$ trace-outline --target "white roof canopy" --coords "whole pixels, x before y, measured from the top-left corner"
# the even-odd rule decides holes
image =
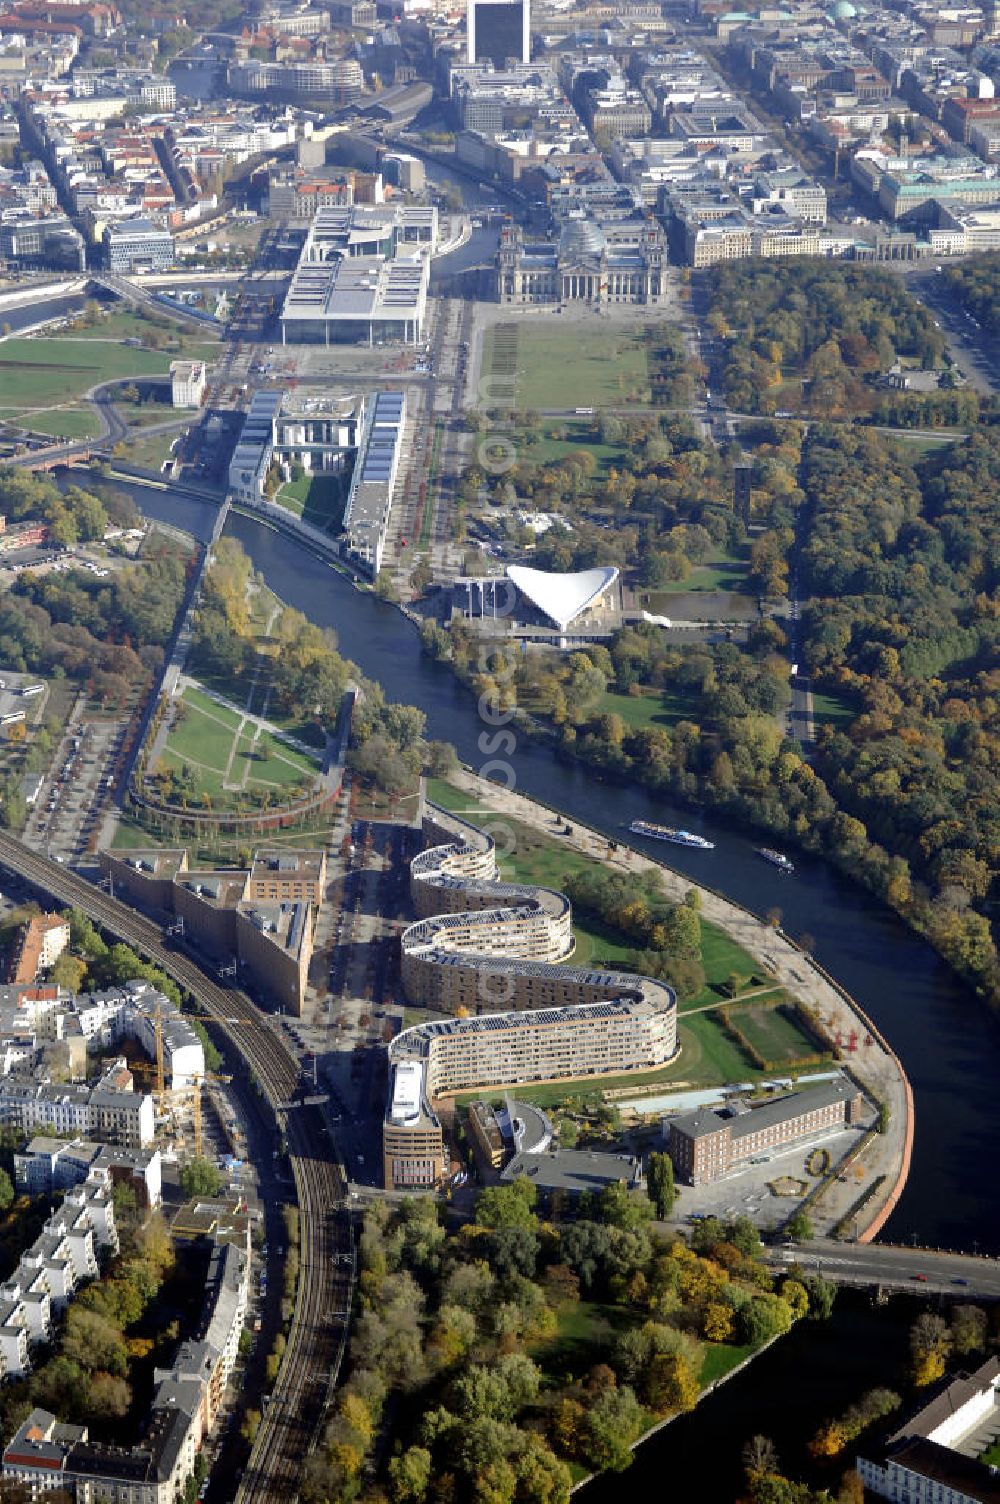
[[[511,564],[507,569],[507,575],[518,591],[562,630],[578,617],[617,580],[619,572],[614,566],[603,566],[573,573],[554,573]]]

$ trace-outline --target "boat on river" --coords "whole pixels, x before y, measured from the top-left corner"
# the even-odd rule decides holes
[[[794,873],[794,865],[786,855],[772,848],[764,847],[758,849],[758,855],[786,874]]]
[[[661,825],[654,822],[637,819],[631,822],[628,828],[631,833],[691,848],[710,850],[714,848],[715,843],[697,834],[683,829]]]

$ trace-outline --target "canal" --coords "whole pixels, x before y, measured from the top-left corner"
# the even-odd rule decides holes
[[[581,766],[557,762],[548,746],[523,742],[508,760],[518,788],[615,837],[636,816],[685,825],[706,834],[717,844],[711,853],[670,847],[670,865],[760,913],[779,907],[788,933],[813,936],[815,956],[862,1004],[898,1051],[914,1088],[916,1131],[912,1176],[884,1235],[885,1239],[1000,1253],[1000,1202],[991,1193],[1000,1057],[1000,1025],[924,944],[870,897],[819,860],[797,854],[795,877],[787,878],[760,860],[753,835],[672,804],[637,787],[600,783]],[[391,606],[353,588],[341,575],[282,535],[249,518],[233,516],[228,527],[280,597],[337,634],[341,651],[394,700],[413,703],[426,713],[428,736],[453,742],[462,759],[477,769],[487,760],[478,740],[487,729],[478,721],[474,700],[446,667],[423,656],[415,629]],[[209,533],[215,509],[170,493],[136,487],[129,491],[143,511],[204,537]],[[649,852],[662,858],[663,848],[651,843]]]

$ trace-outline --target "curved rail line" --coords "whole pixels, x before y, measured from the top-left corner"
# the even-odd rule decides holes
[[[0,864],[60,901],[75,907],[137,949],[171,976],[196,999],[200,1009],[212,1016],[252,1071],[276,1117],[283,1122],[300,1211],[300,1281],[284,1358],[238,1491],[238,1504],[269,1504],[294,1497],[303,1462],[316,1440],[343,1349],[349,1317],[353,1275],[351,1228],[344,1202],[344,1182],[320,1109],[303,1105],[281,1112],[299,1086],[300,1067],[261,1011],[242,992],[217,985],[192,958],[165,945],[161,928],[64,867],[35,852],[7,833],[0,831]]]

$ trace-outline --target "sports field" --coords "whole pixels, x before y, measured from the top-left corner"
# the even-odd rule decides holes
[[[617,407],[650,401],[648,362],[641,328],[619,329],[606,326],[596,330],[572,320],[564,325],[547,317],[534,326],[521,322],[494,325],[485,331],[481,373],[487,392],[493,380],[495,393],[504,392],[504,380],[515,379],[515,406],[521,410],[571,409],[578,406]]]
[[[166,768],[179,775],[186,770],[191,782],[190,794],[208,796],[214,803],[223,804],[244,794],[259,797],[270,795],[279,803],[297,786],[309,786],[319,773],[319,763],[248,719],[234,707],[223,705],[191,685],[185,687],[179,708],[153,772]]]

